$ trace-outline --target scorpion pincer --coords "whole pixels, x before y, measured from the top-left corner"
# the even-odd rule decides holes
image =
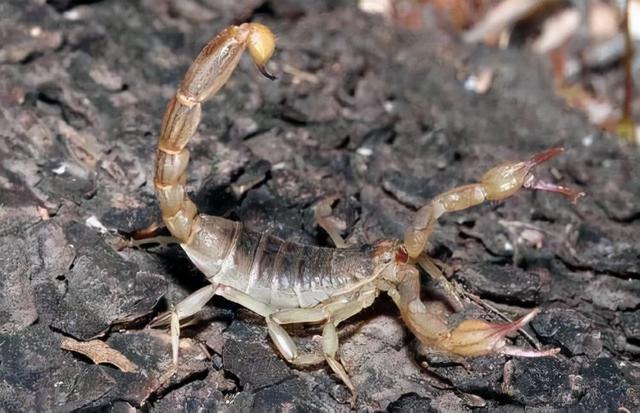
[[[309,246],[287,241],[266,233],[253,232],[239,223],[219,217],[200,214],[185,190],[189,152],[186,146],[200,123],[202,103],[213,96],[227,81],[238,63],[243,51],[247,48],[260,73],[273,80],[265,66],[275,50],[275,37],[268,27],[255,22],[226,28],[205,46],[190,67],[166,109],[157,148],[154,183],[164,222],[194,264],[204,273],[210,284],[196,291],[157,319],[154,325],[171,325],[173,360],[177,365],[180,320],[195,314],[216,294],[245,307],[265,318],[269,334],[278,350],[287,361],[297,366],[313,365],[326,361],[356,398],[356,389],[338,357],[338,325],[372,304],[380,292],[386,292],[398,307],[402,318],[410,330],[424,346],[435,351],[461,357],[500,353],[518,356],[535,357],[554,355],[559,349],[536,351],[508,345],[505,337],[524,325],[536,314],[536,310],[511,323],[495,324],[479,320],[466,320],[452,329],[439,313],[431,312],[420,299],[420,268],[443,285],[451,287],[424,250],[436,222],[444,213],[462,210],[489,200],[503,200],[524,187],[561,193],[574,201],[583,194],[561,186],[539,180],[531,173],[534,167],[561,152],[563,148],[554,148],[540,153],[525,161],[504,163],[488,171],[479,182],[458,187],[437,196],[418,211],[403,240],[380,240],[372,245],[347,246],[327,220],[317,219],[331,236],[338,248]],[[313,323],[322,325],[322,346],[317,352],[301,352],[282,325],[296,323]],[[449,299],[461,310],[462,303],[452,288],[445,288]]]

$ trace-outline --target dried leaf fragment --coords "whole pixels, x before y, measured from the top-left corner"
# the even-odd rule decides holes
[[[35,207],[37,208],[38,213],[43,221],[47,221],[50,219],[50,215],[48,209],[44,207],[39,206]]]
[[[89,358],[96,364],[102,364],[107,363],[112,365],[124,372],[130,373],[137,372],[138,366],[126,358],[123,354],[107,345],[105,342],[98,340],[93,340],[86,342],[77,341],[71,338],[65,338],[61,344],[62,349],[74,352],[79,353]]]
[[[479,70],[478,72],[471,75],[466,79],[464,85],[465,89],[480,95],[487,93],[490,88],[492,84],[494,72],[492,68],[486,67]]]
[[[562,46],[573,36],[578,29],[581,22],[581,16],[579,10],[573,8],[562,11],[547,19],[544,24],[541,35],[536,40],[533,45],[533,50],[538,53],[542,54],[547,53]]]
[[[544,7],[548,0],[504,0],[488,11],[484,18],[463,34],[463,39],[469,43],[480,42],[486,37],[498,34],[512,25],[519,20],[533,12],[537,8]]]

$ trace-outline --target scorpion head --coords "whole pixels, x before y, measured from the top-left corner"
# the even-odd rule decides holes
[[[398,275],[398,266],[405,264],[409,261],[409,256],[407,251],[403,244],[396,240],[379,240],[374,246],[373,258],[374,258],[375,267],[382,271],[382,277],[388,281],[399,282]]]
[[[374,245],[373,256],[376,263],[390,265],[395,263],[402,264],[407,263],[409,259],[408,253],[404,245],[395,240],[387,240],[383,239],[378,241]]]

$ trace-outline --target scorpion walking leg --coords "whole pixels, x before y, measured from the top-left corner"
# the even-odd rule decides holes
[[[218,294],[223,297],[244,307],[256,313],[261,316],[266,317],[275,311],[271,306],[257,300],[245,293],[230,287],[226,286],[221,288],[220,287]]]
[[[335,357],[338,349],[338,339],[336,327],[340,322],[357,313],[371,303],[358,300],[351,302],[333,302],[317,308],[275,310],[271,307],[242,292],[230,287],[212,284],[198,290],[182,301],[171,311],[162,315],[153,322],[154,326],[165,324],[169,321],[171,325],[171,329],[174,363],[177,363],[179,328],[179,320],[190,316],[196,313],[216,294],[245,307],[264,317],[267,323],[269,334],[279,351],[288,362],[301,366],[317,364],[325,360],[355,396],[355,388],[341,363],[337,361]],[[322,353],[314,353],[300,354],[293,340],[282,326],[283,324],[304,323],[320,323],[325,322],[323,332]]]
[[[357,395],[356,389],[348,375],[342,362],[337,361],[335,357],[339,347],[338,335],[336,328],[343,321],[353,316],[372,304],[375,298],[375,294],[367,294],[365,291],[362,296],[352,301],[346,301],[329,304],[327,309],[332,315],[325,325],[323,331],[323,351],[325,358],[332,369],[352,392],[352,396],[351,405],[355,406]]]
[[[369,305],[373,299],[373,297],[350,301],[341,300],[329,303],[320,307],[304,309],[289,309],[281,310],[269,315],[266,319],[270,335],[277,348],[287,361],[293,364],[303,366],[315,364],[325,360],[352,393],[352,405],[356,401],[356,390],[343,365],[336,357],[339,346],[337,327],[341,322],[356,314]],[[296,345],[291,337],[281,325],[299,323],[320,323],[324,322],[322,337],[322,353],[314,353],[300,354]]]
[[[339,230],[331,218],[332,210],[331,205],[339,198],[336,196],[331,196],[316,203],[313,208],[314,214],[314,218],[318,226],[320,226],[331,238],[337,248],[345,248],[349,246],[340,234]]]
[[[329,314],[320,308],[310,308],[306,309],[291,309],[281,310],[271,314],[266,317],[266,321],[270,337],[284,358],[290,363],[301,366],[317,364],[324,360],[324,356],[319,353],[313,353],[301,354],[296,345],[291,337],[282,326],[283,324],[306,323],[315,323],[324,322],[329,318]]]
[[[249,295],[229,287],[216,284],[210,284],[196,291],[180,302],[172,309],[160,315],[150,323],[151,327],[156,327],[170,324],[172,347],[173,362],[177,365],[178,357],[180,327],[180,320],[187,318],[199,312],[214,295],[219,295],[229,300],[241,305],[262,316],[266,317],[274,311],[271,307],[250,297]]]
[[[200,311],[206,304],[217,292],[218,286],[214,284],[210,284],[196,291],[180,302],[172,309],[160,315],[150,323],[150,327],[156,327],[170,324],[172,348],[172,357],[174,365],[177,365],[178,361],[180,326],[180,320],[191,316]]]
[[[417,259],[417,262],[420,267],[425,270],[428,275],[440,286],[443,293],[455,311],[462,311],[464,307],[462,300],[456,291],[454,286],[445,276],[439,267],[435,264],[433,260],[423,252]]]

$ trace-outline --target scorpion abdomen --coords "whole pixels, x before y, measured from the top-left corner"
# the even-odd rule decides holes
[[[240,234],[235,255],[235,265],[236,273],[245,283],[238,288],[256,298],[277,308],[298,307],[304,308],[314,306],[330,298],[339,292],[363,279],[371,276],[373,268],[370,252],[365,248],[354,248],[338,249],[304,245],[296,242],[285,240],[268,233],[259,233],[246,229]]]
[[[219,283],[244,292],[260,301],[278,308],[311,307],[358,283],[358,281],[371,277],[374,271],[372,256],[375,251],[374,246],[363,246],[339,249],[304,245],[296,242],[285,240],[271,234],[252,231],[239,223],[216,217],[200,215],[200,228],[190,245],[182,245],[190,258],[212,282]]]

